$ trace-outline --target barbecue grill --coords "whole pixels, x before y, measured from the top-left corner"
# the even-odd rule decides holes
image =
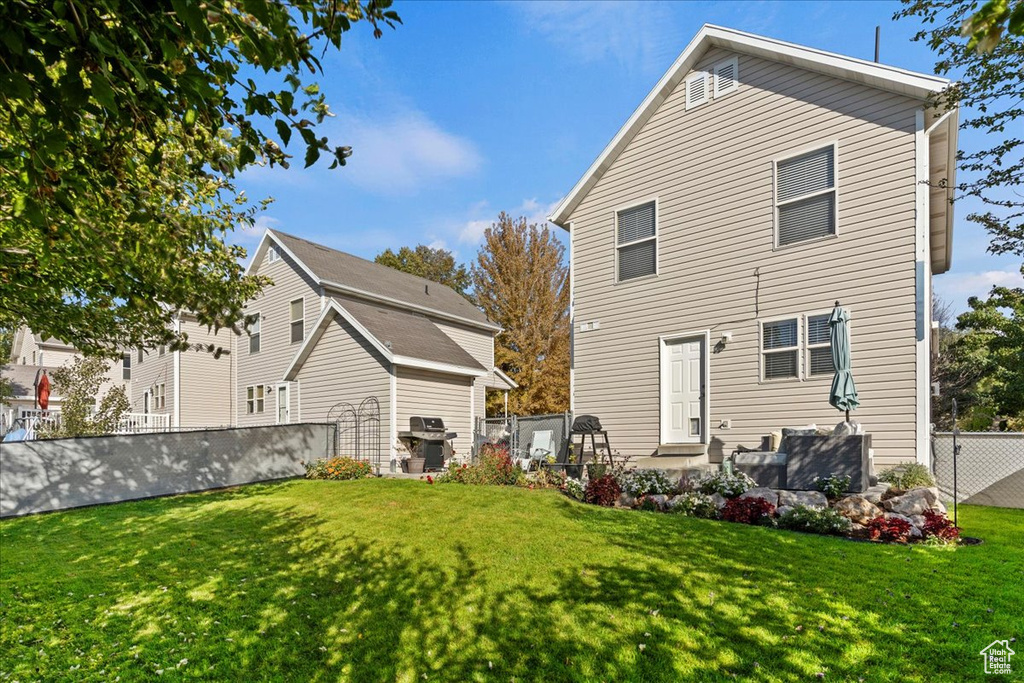
[[[434,471],[443,469],[445,459],[451,457],[452,453],[451,441],[457,437],[457,433],[446,431],[443,419],[439,417],[433,417],[411,416],[410,421],[410,427],[409,431],[398,432],[397,437],[410,453],[413,459],[423,458],[423,471]]]

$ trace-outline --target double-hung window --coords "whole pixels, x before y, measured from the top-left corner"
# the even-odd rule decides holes
[[[806,319],[807,330],[806,335],[807,359],[808,376],[833,375],[835,371],[832,359],[829,322],[830,314],[820,314],[816,315],[808,315]]]
[[[290,343],[296,343],[301,342],[304,337],[304,299],[301,298],[290,302]]]
[[[762,380],[773,380],[799,377],[799,350],[800,346],[798,317],[793,318],[761,322]]]
[[[265,384],[246,387],[246,410],[247,414],[263,413],[265,409]]]
[[[657,247],[656,204],[653,200],[644,204],[618,211],[616,215],[616,225],[617,281],[624,281],[657,273]]]
[[[249,352],[250,354],[259,352],[261,344],[261,315],[257,313],[252,321],[248,324],[249,344]]]
[[[776,243],[780,247],[836,234],[836,146],[830,145],[775,162]]]
[[[122,380],[130,380],[131,378],[132,357],[130,353],[123,354],[122,365]]]
[[[165,383],[155,384],[153,388],[153,405],[154,409],[159,410],[166,408],[165,395]]]

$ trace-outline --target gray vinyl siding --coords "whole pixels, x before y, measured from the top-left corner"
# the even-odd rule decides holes
[[[364,399],[375,396],[380,404],[382,457],[386,458],[389,452],[390,416],[390,374],[386,360],[341,316],[336,316],[316,344],[296,376],[301,394],[301,417],[303,421],[324,421],[339,402],[348,402],[357,408]]]
[[[464,349],[491,374],[494,364],[494,336],[492,332],[434,320],[435,325]],[[486,409],[486,385],[489,377],[486,376],[474,379],[474,417],[484,417]]]
[[[853,369],[863,407],[853,415],[872,433],[876,465],[915,459],[915,113],[921,102],[763,59],[739,55],[739,90],[686,112],[683,85],[670,95],[569,217],[573,232],[575,321],[599,321],[600,329],[574,333],[575,412],[599,415],[616,449],[635,456],[655,454],[660,442],[659,336],[711,330],[709,397],[711,461],[717,461],[741,444],[756,448],[762,435],[780,427],[812,423],[832,427],[842,416],[827,404],[830,376],[801,381],[760,382],[759,319],[827,312],[837,299],[852,310]],[[775,249],[772,160],[837,141],[838,228],[836,237]],[[657,197],[658,275],[618,284],[615,275],[615,213],[618,208]],[[714,48],[695,67],[702,71],[731,54]],[[721,350],[714,348],[723,331],[732,332],[733,340]],[[731,430],[717,428],[726,419],[733,421]]]
[[[164,384],[165,404],[164,409],[155,409],[151,398],[150,413],[168,415],[168,425],[171,425],[174,406],[174,394],[173,390],[174,382],[173,353],[167,350],[162,357],[157,349],[148,349],[144,351],[144,359],[142,363],[138,363],[138,349],[133,349],[132,354],[132,379],[130,383],[130,392],[131,412],[140,413],[144,412],[144,393],[152,390],[155,385]]]
[[[273,280],[256,299],[248,303],[247,312],[261,312],[261,350],[250,355],[248,334],[242,333],[235,343],[236,360],[235,402],[238,426],[247,426],[276,423],[276,388],[302,344],[290,342],[290,302],[301,297],[304,301],[304,335],[308,336],[321,311],[319,286],[283,251],[280,259],[271,264],[265,255],[255,272]],[[263,414],[246,415],[246,388],[261,384],[270,388]],[[298,404],[302,389],[293,384],[290,389],[291,421],[298,422],[301,411]],[[302,413],[301,419],[310,419]]]
[[[232,358],[226,353],[215,359],[214,353],[204,349],[192,349],[181,352],[180,365],[180,423],[182,427],[214,427],[231,425],[234,413],[232,379]],[[182,323],[182,331],[188,334],[188,340],[191,345],[201,344],[205,347],[210,344],[230,350],[234,347],[234,335],[229,329],[222,329],[215,333],[194,321],[186,319]]]
[[[397,421],[398,431],[408,430],[410,417],[416,415],[442,418],[448,431],[458,432],[453,444],[458,456],[469,456],[472,439],[472,428],[470,422],[470,378],[417,369],[400,367],[397,371]]]

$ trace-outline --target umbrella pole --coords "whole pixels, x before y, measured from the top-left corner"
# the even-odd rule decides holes
[[[850,421],[850,411],[847,409],[845,412],[846,418],[846,422],[849,423]]]

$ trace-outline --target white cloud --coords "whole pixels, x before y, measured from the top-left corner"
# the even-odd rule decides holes
[[[955,273],[948,273],[935,278],[933,288],[936,296],[950,302],[957,313],[968,309],[967,302],[969,297],[974,296],[985,298],[993,286],[1024,287],[1024,280],[1019,269],[993,270],[981,272]]]
[[[516,9],[529,27],[583,62],[594,62],[609,58],[629,68],[658,72],[665,70],[685,44],[685,40],[678,32],[670,7],[662,3],[622,1],[582,2],[574,0],[515,3]]]
[[[441,180],[469,176],[481,167],[482,159],[475,145],[469,140],[444,130],[419,111],[406,111],[383,118],[342,115],[337,126],[331,127],[340,132],[328,138],[341,140],[353,148],[353,154],[348,160],[344,175],[346,179],[367,190],[383,194],[408,194]]]
[[[485,232],[497,219],[498,211],[491,208],[488,202],[482,201],[473,205],[469,212],[470,219],[461,224],[458,233],[457,242],[474,245],[479,244],[482,240]],[[547,204],[543,204],[535,198],[523,199],[520,205],[507,212],[514,218],[525,216],[529,224],[547,225],[547,217],[556,205],[558,201]]]

